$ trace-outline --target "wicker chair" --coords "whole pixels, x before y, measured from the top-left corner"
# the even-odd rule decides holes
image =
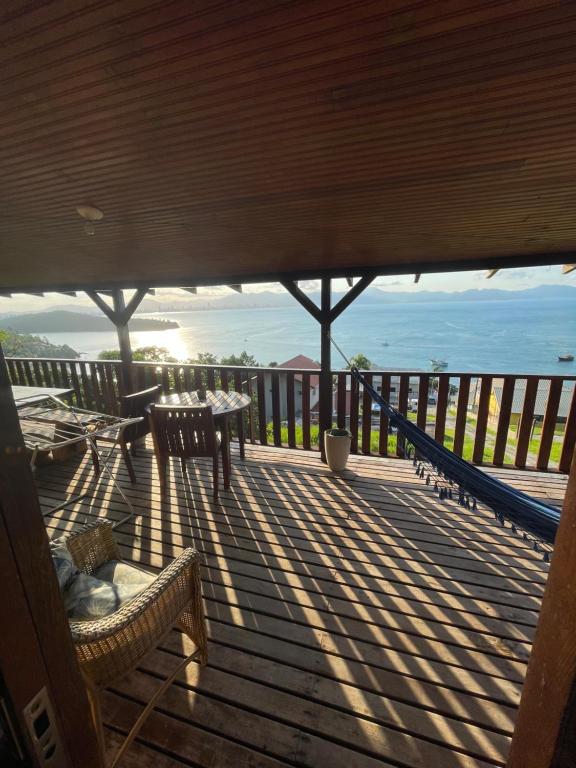
[[[114,681],[132,671],[140,662],[170,631],[175,624],[195,643],[196,650],[179,664],[170,677],[163,682],[134,725],[112,763],[114,767],[123,755],[158,700],[182,668],[193,660],[205,665],[207,658],[207,637],[201,590],[199,554],[190,547],[161,572],[137,597],[121,606],[114,614],[94,621],[70,621],[70,628],[81,670],[86,683],[95,724],[104,756],[104,747],[99,692]],[[120,552],[112,533],[112,526],[109,521],[99,520],[66,538],[66,544],[74,562],[79,569],[91,575],[102,565],[111,560],[121,560]]]
[[[213,457],[213,499],[218,501],[219,456],[222,451],[222,443],[215,427],[211,406],[174,406],[153,404],[148,409],[161,487],[165,488],[168,457],[180,457],[183,471],[186,471],[186,459],[198,457]],[[227,457],[223,456],[224,487],[229,488],[229,468]]]

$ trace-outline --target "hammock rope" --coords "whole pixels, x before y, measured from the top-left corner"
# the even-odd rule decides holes
[[[386,415],[391,426],[396,428],[414,448],[413,458],[417,476],[433,484],[441,499],[457,497],[458,502],[467,508],[476,509],[478,500],[492,509],[498,522],[504,526],[507,519],[514,533],[519,527],[538,540],[533,542],[535,550],[540,551],[538,542],[553,544],[560,518],[559,510],[524,493],[487,474],[437,442],[384,399],[365,378],[356,367],[351,364],[335,341],[331,339],[332,343],[343,358],[355,379],[379,406]],[[548,560],[548,552],[544,551],[544,558]]]

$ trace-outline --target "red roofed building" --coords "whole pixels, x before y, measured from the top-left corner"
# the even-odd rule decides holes
[[[298,355],[276,366],[280,369],[296,370],[294,378],[295,400],[295,411],[296,417],[301,416],[302,412],[303,392],[303,371],[320,371],[320,365],[313,360],[303,355]],[[319,400],[319,375],[315,373],[310,375],[308,392],[311,412],[317,412]],[[280,415],[282,420],[287,419],[287,375],[279,375]],[[266,410],[267,418],[271,418],[272,412],[272,375],[268,372],[265,376],[266,404]]]

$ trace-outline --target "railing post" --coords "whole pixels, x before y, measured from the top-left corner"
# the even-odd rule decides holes
[[[321,452],[322,461],[326,461],[324,446],[324,432],[332,427],[332,384],[331,361],[331,319],[330,315],[331,305],[331,278],[323,277],[321,281],[321,317],[320,321],[321,329],[321,365],[319,389],[319,444]]]

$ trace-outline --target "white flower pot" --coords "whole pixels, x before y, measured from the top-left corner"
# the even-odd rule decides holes
[[[350,453],[351,443],[351,435],[331,435],[328,430],[324,434],[324,438],[325,450],[327,462],[331,470],[338,471],[344,470]]]

